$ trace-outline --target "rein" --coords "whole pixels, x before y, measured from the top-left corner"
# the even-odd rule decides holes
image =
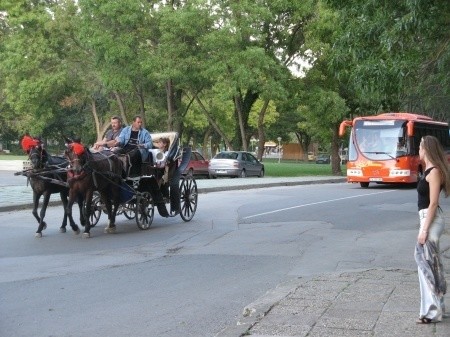
[[[86,152],[85,154],[86,162],[81,166],[81,170],[79,174],[75,174],[74,170],[68,170],[68,181],[81,180],[88,177],[88,173],[91,173],[93,181],[95,187],[98,188],[98,183],[96,175],[100,175],[102,177],[110,183],[121,188],[123,187],[112,179],[116,178],[120,178],[122,181],[122,176],[119,174],[113,172],[113,162],[110,158],[113,154],[108,156],[100,152],[99,153],[103,158],[95,158],[90,152]],[[106,159],[109,167],[109,171],[105,170],[100,171],[92,167],[92,163],[98,163]],[[69,159],[70,166],[73,166],[73,163],[77,162],[79,163],[83,161],[77,154],[76,157]]]
[[[28,158],[33,166],[33,169],[42,169],[44,165],[43,164],[43,150],[40,151],[36,148],[33,149],[35,150],[30,150],[28,156]],[[38,163],[39,163],[36,168],[33,164],[33,159],[34,157],[38,157]]]

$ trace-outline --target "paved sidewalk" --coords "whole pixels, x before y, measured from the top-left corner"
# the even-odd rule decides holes
[[[319,176],[315,177],[272,178],[270,177],[258,178],[232,179],[228,178],[208,179],[204,178],[196,179],[199,193],[204,193],[218,191],[246,189],[254,188],[311,184],[326,183],[337,183],[346,181],[345,177],[327,176]],[[1,192],[0,195],[0,212],[21,209],[32,208],[32,190],[30,186],[27,186],[27,181],[25,177],[21,177],[20,183],[11,183],[10,181],[4,182],[0,181]],[[14,173],[22,170],[23,161],[8,161],[0,160],[0,170],[4,180],[9,180],[9,177],[14,178]],[[57,195],[51,197],[50,205],[59,204]]]
[[[354,272],[324,275],[307,280],[299,279],[278,287],[257,302],[247,306],[236,325],[228,328],[216,335],[217,337],[240,336],[269,337],[306,336],[310,337],[335,336],[355,337],[366,336],[393,336],[418,337],[431,336],[448,337],[450,332],[450,318],[446,317],[442,322],[426,325],[419,325],[414,323],[418,317],[419,299],[419,288],[416,270],[383,270],[373,269]],[[447,262],[446,271],[450,267]],[[449,281],[450,274],[446,274]]]
[[[391,269],[367,269],[348,272],[325,274],[309,278],[298,278],[280,285],[244,308],[235,325],[228,327],[214,337],[239,337],[243,336],[264,337],[358,337],[365,336],[388,337],[450,337],[449,295],[445,296],[447,311],[442,322],[425,325],[416,324],[420,302],[420,294],[417,270]],[[450,210],[445,210],[444,215],[447,228],[441,238],[441,254],[447,281],[450,288],[450,231],[448,230],[450,222]]]

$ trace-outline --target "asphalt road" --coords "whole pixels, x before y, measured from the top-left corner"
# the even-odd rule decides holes
[[[244,307],[281,283],[297,278],[337,271],[393,267],[411,269],[416,265],[412,255],[417,229],[417,220],[414,189],[382,186],[366,189],[344,183],[255,189],[200,194],[198,211],[191,222],[185,224],[179,217],[167,219],[156,216],[151,230],[140,232],[133,221],[119,218],[117,235],[103,234],[102,227],[107,223],[104,216],[93,230],[91,239],[84,239],[69,232],[64,234],[58,233],[61,211],[58,207],[51,207],[47,215],[49,224],[42,239],[34,239],[36,224],[29,211],[0,212],[0,226],[3,230],[0,240],[0,330],[4,336],[213,336],[225,327],[234,323]]]

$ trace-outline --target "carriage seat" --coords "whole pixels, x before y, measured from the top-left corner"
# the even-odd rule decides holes
[[[155,166],[157,162],[159,162],[163,160],[170,161],[175,157],[177,151],[178,133],[176,132],[164,132],[160,133],[151,133],[153,144],[153,149],[149,150],[151,155],[148,156],[149,159],[144,163],[149,163]],[[169,138],[169,145],[167,153],[166,158],[160,158],[161,154],[158,150],[159,150],[156,145],[156,141],[161,138]]]
[[[164,171],[164,167],[167,162],[173,161],[176,156],[178,152],[178,132],[162,132],[160,133],[151,133],[153,144],[153,149],[148,150],[150,153],[147,160],[142,163],[142,175],[155,175],[159,176],[158,171]],[[169,138],[169,146],[166,155],[160,158],[162,154],[156,146],[156,141],[160,138],[164,138]]]

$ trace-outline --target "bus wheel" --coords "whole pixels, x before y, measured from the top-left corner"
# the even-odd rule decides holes
[[[368,188],[369,186],[369,182],[360,182],[360,186],[363,188]]]

